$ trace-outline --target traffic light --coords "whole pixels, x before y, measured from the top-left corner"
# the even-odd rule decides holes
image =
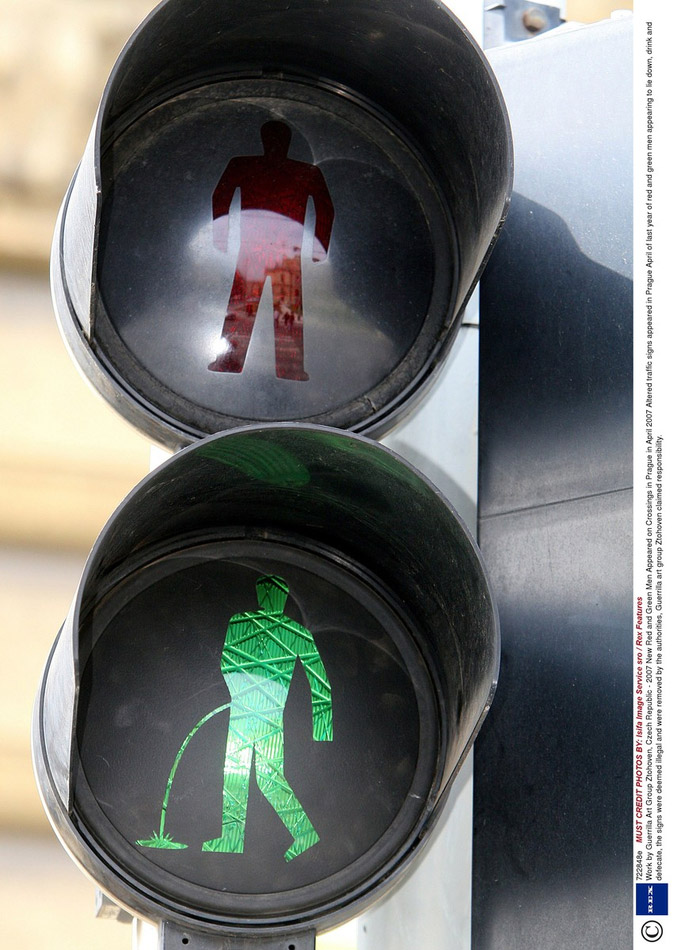
[[[506,113],[493,75],[479,49],[447,8],[435,0],[303,0],[293,5],[277,0],[165,0],[152,12],[125,47],[108,82],[87,148],[63,205],[53,250],[52,277],[57,314],[66,340],[85,374],[117,410],[155,440],[174,449],[204,435],[252,422],[307,421],[379,436],[400,418],[428,386],[450,348],[464,308],[505,215],[511,184],[512,150]]]
[[[398,879],[429,836],[454,777],[491,701],[500,657],[497,614],[477,548],[452,508],[424,477],[385,447],[356,435],[319,426],[271,424],[213,436],[184,449],[147,477],[118,508],[93,548],[72,607],[47,664],[34,721],[35,768],[48,814],[67,849],[101,888],[136,916],[162,922],[187,942],[198,933],[279,940],[280,947],[353,916]]]
[[[425,844],[494,693],[499,657],[497,614],[477,548],[454,511],[430,483],[392,452],[365,438],[388,430],[424,393],[451,346],[465,306],[503,221],[510,191],[511,145],[505,108],[486,60],[456,19],[436,0],[302,0],[294,5],[280,1],[164,0],[135,33],[113,69],[89,142],[60,214],[51,261],[55,307],[66,340],[81,368],[109,402],[150,437],[180,452],[142,482],[121,505],[96,543],[45,672],[33,725],[36,773],[48,814],[67,849],[106,893],[135,916],[160,923],[162,946],[308,948],[317,932],[355,915],[399,879]]]

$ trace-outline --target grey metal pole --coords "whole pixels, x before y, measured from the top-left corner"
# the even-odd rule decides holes
[[[449,806],[449,814],[428,853],[415,873],[400,888],[358,920],[358,950],[404,950],[417,946],[435,950],[471,950],[472,831],[473,811],[473,758],[469,755],[456,780]],[[402,426],[383,441],[419,467],[449,498],[474,534],[477,520],[477,446],[479,298],[477,289],[467,308],[462,327],[445,370],[430,399]],[[482,46],[483,22],[483,0],[446,0],[447,4]]]
[[[417,946],[435,950],[470,950],[471,912],[473,764],[471,754],[464,763],[452,790],[448,815],[429,850],[415,873],[378,905],[358,919],[357,950],[405,950]],[[474,533],[477,514],[477,433],[478,349],[477,294],[469,305],[447,366],[429,400],[401,428],[384,439],[385,443],[416,465],[444,492]]]

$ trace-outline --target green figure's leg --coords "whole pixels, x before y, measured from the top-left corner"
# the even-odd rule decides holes
[[[245,738],[240,732],[238,719],[233,718],[229,726],[229,732],[225,758],[222,815],[222,832],[220,837],[206,841],[202,844],[202,851],[230,853],[243,853],[250,773],[253,751],[253,740]],[[242,726],[248,722],[242,720]]]
[[[288,862],[319,842],[319,836],[283,774],[283,729],[277,733],[270,735],[266,741],[258,744],[255,764],[256,780],[261,791],[275,810],[294,840],[285,854],[285,858]]]

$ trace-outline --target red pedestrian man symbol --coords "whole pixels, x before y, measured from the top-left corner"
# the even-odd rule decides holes
[[[322,172],[315,165],[288,158],[292,130],[282,121],[268,121],[260,128],[264,155],[234,157],[230,160],[213,194],[214,243],[219,249],[226,250],[229,209],[236,191],[240,189],[239,246],[237,262],[218,351],[208,369],[215,372],[240,373],[243,368],[264,286],[269,277],[272,288],[276,377],[301,381],[309,379],[304,367],[301,255],[308,198],[314,203],[315,221],[312,261],[323,261],[327,255],[335,210]]]

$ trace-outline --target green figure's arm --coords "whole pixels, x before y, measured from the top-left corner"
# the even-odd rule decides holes
[[[331,688],[326,670],[312,637],[305,631],[305,649],[298,652],[311,689],[313,729],[313,739],[319,741],[331,741],[333,737],[333,725]]]
[[[232,644],[237,642],[257,629],[257,624],[256,622],[257,614],[249,613],[236,614],[230,619],[225,636],[225,645]]]

